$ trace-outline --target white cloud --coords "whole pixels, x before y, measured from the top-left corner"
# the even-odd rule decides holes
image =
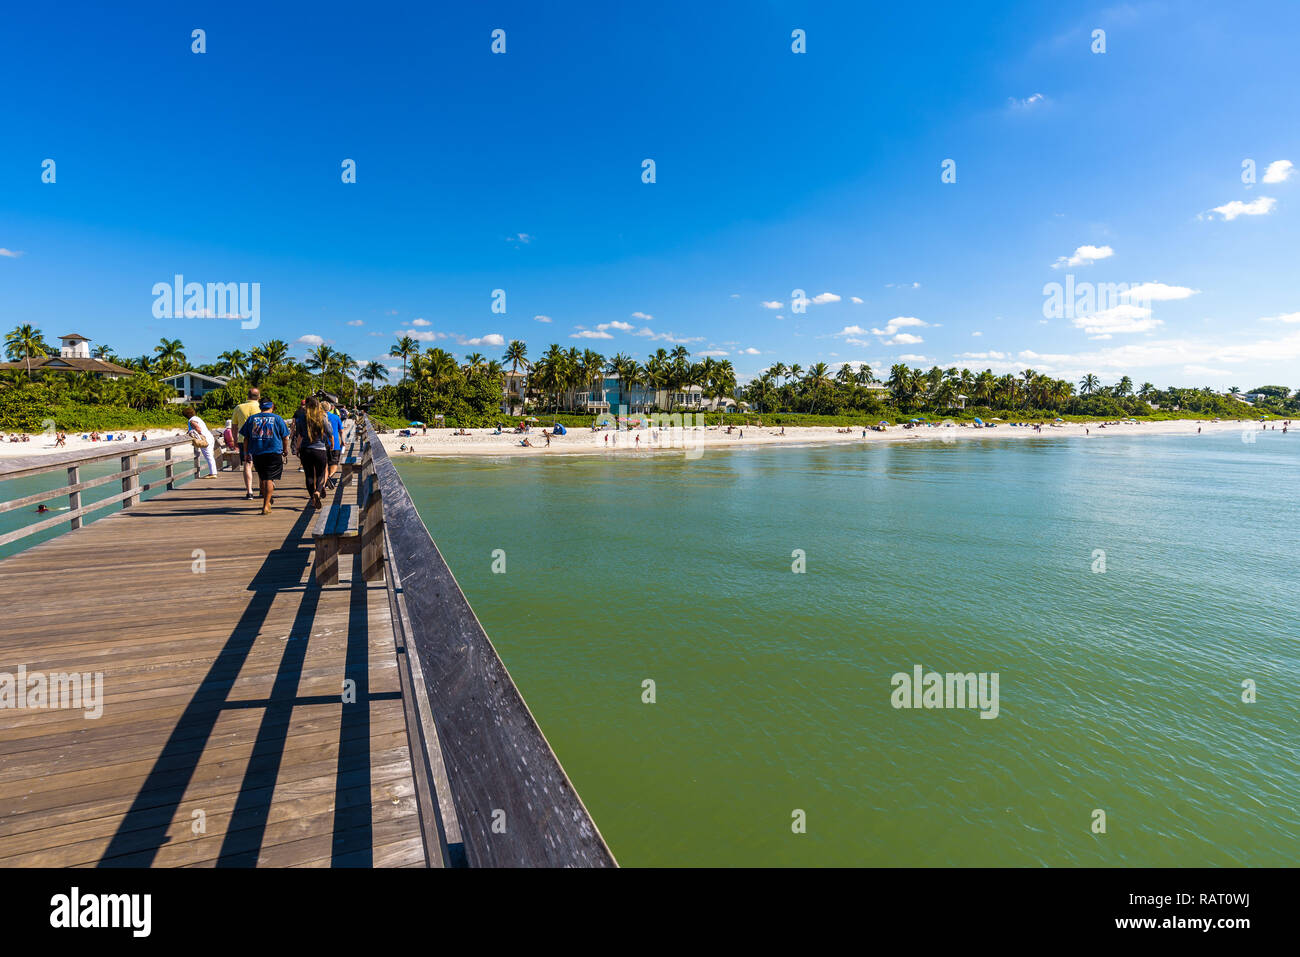
[[[601,331],[604,331],[612,328],[620,331],[629,332],[633,331],[634,327],[632,324],[620,321],[612,321],[608,323],[598,324],[596,328]]]
[[[1114,252],[1111,246],[1105,246],[1084,245],[1076,248],[1074,254],[1068,257],[1064,256],[1058,257],[1057,261],[1052,264],[1052,268],[1073,267],[1083,265],[1090,265],[1094,262],[1112,257]]]
[[[1254,216],[1268,214],[1273,210],[1276,204],[1276,200],[1270,197],[1261,196],[1248,203],[1238,200],[1234,200],[1221,206],[1213,208],[1212,212],[1220,213],[1224,220],[1231,221],[1242,215]]]
[[[654,317],[652,315],[639,311],[631,313],[631,317],[644,321],[652,321]]]
[[[1262,179],[1262,183],[1269,184],[1280,183],[1290,178],[1294,172],[1294,167],[1292,162],[1288,160],[1276,160],[1269,165]]]
[[[1131,304],[1121,304],[1086,316],[1078,317],[1073,320],[1073,325],[1088,334],[1096,337],[1107,336],[1116,333],[1131,333],[1148,331],[1161,325],[1161,321],[1151,318],[1151,309]]]
[[[739,299],[741,294],[737,294],[733,293],[734,294],[730,294],[729,298],[734,299]]]
[[[865,301],[861,298],[856,296],[849,297],[853,303],[857,304],[861,304]]]
[[[980,331],[975,331],[970,334],[974,337],[978,337],[982,336],[982,332]]]
[[[535,321],[545,323],[550,323],[553,321],[551,317],[544,315],[537,315],[533,317]]]
[[[911,362],[926,363],[930,361],[926,356],[917,354],[903,354],[898,357],[900,361]]]
[[[724,350],[707,350],[705,351],[701,351],[695,354],[704,357],[724,357],[730,354]]]
[[[591,339],[611,339],[614,337],[605,331],[587,329],[583,329],[570,335],[570,338]]]
[[[839,333],[833,334],[838,337],[849,336],[859,336],[866,335],[867,331],[860,326],[856,325],[845,326]]]
[[[314,346],[319,346],[325,343],[324,338],[318,335],[312,334],[306,334],[295,340],[295,345]]]
[[[884,344],[891,345],[898,345],[919,344],[924,341],[922,337],[913,335],[908,333],[899,333],[890,339],[886,340]]]
[[[427,327],[431,325],[431,322],[422,318],[416,318],[411,321],[411,325],[417,327]]]
[[[530,244],[534,237],[529,234],[523,233],[518,233],[512,236],[506,237],[506,241],[511,243]]]
[[[1277,315],[1278,316],[1261,317],[1261,321],[1270,322],[1277,322],[1289,324],[1293,324],[1300,323],[1300,312],[1293,312],[1293,313]]]
[[[1141,302],[1164,301],[1186,299],[1193,295],[1199,294],[1199,290],[1181,286],[1172,286],[1157,282],[1148,282],[1132,286],[1126,291],[1119,293],[1119,298],[1125,299],[1131,302]]]
[[[824,292],[814,297],[808,301],[816,305],[831,303],[841,301],[841,297],[836,294],[828,292]]]
[[[747,349],[741,350],[742,354],[749,355],[760,355],[760,350],[752,347],[748,347]]]
[[[917,280],[909,283],[905,282],[901,283],[887,283],[885,288],[908,288],[915,289],[920,288],[921,284]]]
[[[349,326],[355,327],[359,327],[364,325],[364,321],[360,320],[352,320],[345,323]]]
[[[441,338],[446,338],[445,334],[431,331],[413,330],[404,330],[402,334],[409,336],[417,341],[424,342],[431,342]]]
[[[1193,376],[1225,376],[1231,374],[1231,370],[1200,365],[1185,365],[1182,370],[1184,375]]]
[[[25,254],[21,251],[9,250],[10,249],[0,247],[0,257],[11,258],[17,258]]]
[[[870,333],[882,337],[895,335],[900,328],[917,327],[926,327],[927,323],[915,317],[898,316],[889,320],[884,329],[873,328]]]
[[[764,301],[760,303],[763,308],[775,310],[783,307],[783,302],[779,301]]]
[[[1010,354],[996,351],[988,351],[986,352],[967,352],[958,354],[955,358],[967,360],[1006,360],[1010,358]]]
[[[504,337],[500,334],[489,334],[481,337],[467,338],[460,336],[456,337],[457,342],[463,346],[504,346],[505,342]]]
[[[1014,97],[1008,98],[1009,105],[1014,109],[1028,109],[1036,105],[1046,102],[1044,95],[1040,93],[1034,93],[1028,97],[1021,99]]]

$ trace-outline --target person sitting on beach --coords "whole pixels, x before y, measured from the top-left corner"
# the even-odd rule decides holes
[[[531,443],[529,438],[525,437],[526,438],[521,439],[519,444],[523,447],[527,447],[532,448]]]

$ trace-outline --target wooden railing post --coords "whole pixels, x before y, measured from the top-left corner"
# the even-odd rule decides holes
[[[138,459],[138,455],[133,454],[121,456],[121,470],[124,474],[122,480],[122,493],[136,491],[136,494],[128,495],[123,501],[123,510],[139,503],[140,498],[138,491],[139,483],[138,476],[135,472]]]
[[[164,451],[166,487],[169,490],[174,490],[175,486],[174,479],[174,466],[172,452],[172,447],[168,446]]]
[[[72,515],[70,522],[70,530],[76,530],[82,527],[82,517],[76,514],[81,506],[81,494],[79,490],[75,490],[69,493],[69,508]],[[67,468],[68,486],[74,486],[79,484],[79,467],[74,465]]]

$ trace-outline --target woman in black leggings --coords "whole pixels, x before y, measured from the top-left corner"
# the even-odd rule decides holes
[[[299,437],[299,455],[303,468],[310,507],[320,508],[322,504],[322,495],[328,471],[329,452],[333,445],[333,430],[316,398],[306,399],[304,434]]]

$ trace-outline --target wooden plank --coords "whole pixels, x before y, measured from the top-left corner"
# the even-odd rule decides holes
[[[294,863],[406,865],[423,862],[423,841],[410,766],[409,738],[386,589],[366,586],[353,562],[353,584],[322,590],[312,581],[310,521],[305,490],[281,484],[271,516],[257,514],[261,503],[244,501],[241,475],[230,472],[168,492],[0,561],[0,589],[48,596],[14,611],[0,634],[0,668],[104,674],[103,718],[87,721],[81,710],[7,710],[0,714],[0,865],[238,865]],[[191,831],[193,810],[206,811],[206,833]],[[356,682],[356,704],[343,701],[344,678]],[[202,572],[193,569],[195,547],[207,554]],[[70,571],[79,569],[75,589],[66,587]]]

